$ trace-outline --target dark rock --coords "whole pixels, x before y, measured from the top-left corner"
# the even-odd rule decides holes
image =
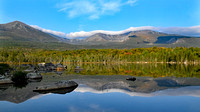
[[[33,90],[34,92],[45,93],[56,93],[56,91],[63,91],[61,92],[62,94],[64,90],[65,92],[69,92],[70,90],[70,92],[74,90],[78,85],[76,82],[72,81],[60,81],[51,85],[47,85],[35,87],[37,88]]]
[[[126,80],[131,81],[135,81],[137,79],[134,77],[129,77],[131,78],[127,78]]]

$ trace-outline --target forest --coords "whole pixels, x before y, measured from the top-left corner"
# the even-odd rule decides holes
[[[0,51],[0,62],[15,63],[13,62],[20,63],[24,62],[35,63],[43,62],[64,63],[169,63],[199,63],[200,61],[200,48],[196,48],[192,47],[191,48],[181,47],[171,48],[157,47],[153,47],[151,48],[145,48],[123,49],[88,49],[70,50],[62,51],[52,50],[38,49],[16,48],[1,48]]]

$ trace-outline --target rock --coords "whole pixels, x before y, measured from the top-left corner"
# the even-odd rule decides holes
[[[14,82],[9,78],[5,76],[1,75],[0,75],[0,85],[3,84],[12,84]]]
[[[42,75],[41,74],[36,72],[37,73],[34,72],[32,73],[28,73],[27,76],[28,79],[42,79]]]
[[[63,70],[57,70],[55,73],[59,75],[62,75],[63,74]]]
[[[46,63],[39,63],[38,66],[41,67],[43,66],[44,68],[45,64]]]
[[[64,66],[60,63],[56,64],[56,67],[62,67]]]
[[[127,78],[126,80],[131,81],[135,81],[137,79],[134,77],[129,77],[131,78]]]
[[[66,69],[67,69],[67,65],[63,67],[65,68]]]
[[[29,68],[33,66],[32,64],[21,64],[20,67]]]
[[[0,76],[0,80],[3,79],[5,79],[5,76],[1,75]]]
[[[36,69],[40,71],[45,71],[46,70],[44,66],[40,66]]]
[[[48,70],[55,70],[56,68],[54,64],[52,63],[45,63],[45,65],[44,65],[47,71]]]
[[[56,65],[56,70],[58,71],[62,71],[66,68],[61,64],[60,63]]]
[[[23,71],[26,72],[32,72],[36,70],[34,69],[36,68],[33,67],[29,68]]]
[[[32,82],[30,83],[35,82],[41,82],[42,81],[42,77],[41,79],[28,79],[28,82]]]
[[[5,79],[0,79],[0,85],[3,84],[12,84],[14,82],[9,78],[3,78]]]
[[[39,63],[38,66],[39,67],[38,70],[46,71],[47,69],[47,71],[51,70],[55,70],[56,68],[56,66],[52,63]]]
[[[70,80],[68,81],[60,81],[51,85],[47,85],[35,87],[37,88],[33,90],[34,92],[45,93],[60,93],[56,91],[60,91],[62,93],[69,92],[70,89],[70,92],[74,90],[78,85],[76,82]]]

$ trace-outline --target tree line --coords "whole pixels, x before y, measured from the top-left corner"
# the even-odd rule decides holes
[[[0,62],[18,62],[16,63],[25,62],[35,63],[42,62],[46,62],[65,63],[69,63],[67,62],[75,63],[88,62],[92,62],[97,63],[95,62],[108,63],[119,63],[136,62],[134,63],[141,62],[158,62],[165,63],[163,62],[184,63],[199,63],[200,61],[200,48],[195,48],[191,47],[191,48],[180,47],[172,48],[157,47],[154,47],[150,48],[145,48],[123,49],[86,49],[72,50],[60,51],[52,50],[38,49],[34,49],[18,48],[14,49],[12,48],[0,49]]]

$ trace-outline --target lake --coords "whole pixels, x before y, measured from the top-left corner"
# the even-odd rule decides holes
[[[43,77],[43,80],[29,82],[29,83],[20,87],[12,84],[6,85],[0,85],[0,112],[71,112],[200,112],[200,66],[198,65],[163,64],[107,64],[100,63],[96,64],[67,64],[67,70],[61,71],[40,71]],[[53,93],[43,93],[33,92],[33,89],[38,86],[51,84],[61,80],[72,80],[80,84],[73,91],[63,92],[58,91]],[[30,67],[30,65],[9,65],[15,69],[26,69]],[[125,80],[131,77],[136,77],[135,81]],[[75,70],[75,66],[80,66],[81,70]]]

